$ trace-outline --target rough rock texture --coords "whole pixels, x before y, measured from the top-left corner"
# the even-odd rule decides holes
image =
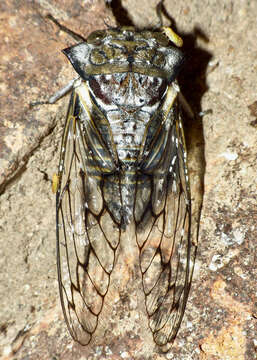
[[[62,24],[86,37],[94,29],[107,27],[104,23],[115,24],[112,14],[101,0],[71,1],[5,1],[1,2],[1,63],[0,172],[1,195],[0,200],[0,356],[4,359],[186,359],[231,360],[255,359],[254,344],[254,330],[257,314],[254,304],[256,289],[256,220],[256,145],[257,101],[256,97],[257,57],[256,32],[257,2],[244,0],[228,1],[165,1],[166,14],[165,25],[170,24],[171,16],[173,25],[184,40],[184,48],[188,56],[188,62],[180,78],[181,89],[195,112],[212,109],[198,122],[186,124],[191,169],[196,179],[200,178],[204,185],[198,252],[193,283],[183,323],[171,350],[166,354],[161,354],[142,337],[138,322],[134,327],[126,313],[134,311],[132,300],[124,299],[119,310],[122,318],[118,325],[109,322],[104,337],[85,349],[72,341],[67,331],[60,308],[56,278],[55,243],[55,201],[51,189],[51,178],[57,167],[67,96],[54,105],[29,106],[30,102],[46,99],[75,75],[60,50],[76,42],[45,16],[50,13]],[[157,0],[127,0],[122,2],[126,11],[121,12],[116,1],[112,1],[119,23],[128,23],[128,13],[135,25],[142,26],[154,26],[158,21],[155,10]]]

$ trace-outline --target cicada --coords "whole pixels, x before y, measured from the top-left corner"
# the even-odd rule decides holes
[[[137,29],[133,27],[120,27],[94,32],[83,42],[63,50],[78,74],[77,78],[61,94],[72,90],[63,136],[58,176],[56,204],[57,214],[57,254],[58,276],[61,303],[65,319],[71,336],[82,345],[87,345],[96,331],[107,294],[122,274],[116,271],[115,282],[112,277],[120,258],[127,262],[127,266],[139,268],[147,315],[155,343],[162,346],[173,341],[181,323],[187,300],[193,270],[192,243],[190,236],[191,206],[186,150],[182,124],[180,92],[176,78],[183,65],[185,57],[179,47],[183,42],[169,27],[153,31]]]

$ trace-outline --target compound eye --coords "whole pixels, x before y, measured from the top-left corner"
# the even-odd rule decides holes
[[[87,39],[87,43],[90,44],[96,45],[96,46],[101,44],[102,42],[102,41],[106,35],[106,31],[97,30],[99,31],[94,31],[96,32],[91,33]]]

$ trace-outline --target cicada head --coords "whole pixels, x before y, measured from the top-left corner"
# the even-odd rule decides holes
[[[171,45],[170,39],[165,33],[158,31],[153,32],[148,30],[140,31],[132,27],[123,27],[119,29],[112,29],[94,32],[88,37],[87,42],[81,43],[63,50],[64,53],[68,58],[79,75],[86,81],[91,75],[122,73],[132,72],[144,75],[165,78],[168,82],[172,82],[177,76],[184,63],[185,59],[183,52],[176,47]]]

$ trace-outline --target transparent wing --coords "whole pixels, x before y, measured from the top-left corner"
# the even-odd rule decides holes
[[[57,255],[58,277],[61,303],[65,319],[71,336],[82,345],[88,344],[97,327],[99,315],[103,307],[104,299],[109,287],[110,275],[114,265],[115,251],[119,243],[120,235],[120,230],[111,217],[105,206],[102,193],[102,171],[99,167],[97,156],[101,157],[104,152],[103,146],[99,141],[91,123],[90,114],[84,113],[82,122],[81,117],[80,98],[74,89],[71,98],[63,137],[59,173],[59,181],[57,195]]]
[[[149,318],[149,325],[153,333],[154,340],[161,347],[174,340],[183,317],[191,280],[195,253],[191,248],[190,230],[191,212],[190,195],[186,164],[186,153],[182,126],[179,111],[171,111],[168,119],[172,124],[168,133],[165,127],[159,131],[158,138],[153,144],[149,152],[153,154],[147,160],[154,162],[154,158],[161,157],[160,166],[144,182],[144,186],[137,185],[137,192],[135,210],[135,214],[142,213],[142,209],[149,201],[151,205],[145,207],[144,214],[137,222],[137,241],[140,251],[140,262],[147,314]],[[163,149],[161,144],[165,144]]]

